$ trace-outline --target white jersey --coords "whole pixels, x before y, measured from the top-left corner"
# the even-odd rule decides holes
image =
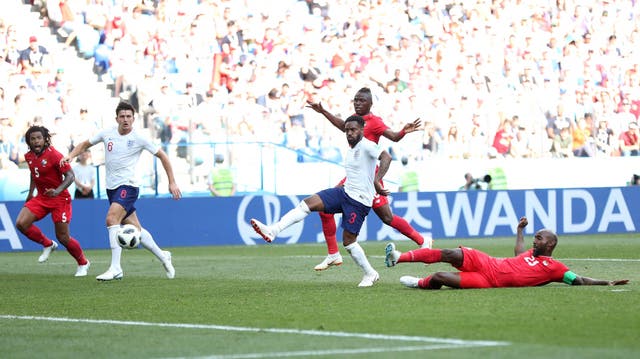
[[[143,150],[146,150],[155,156],[160,147],[153,143],[150,138],[141,135],[133,131],[126,135],[120,135],[116,126],[115,128],[100,131],[98,134],[89,140],[91,146],[103,141],[105,148],[106,186],[107,189],[115,189],[122,185],[126,185],[138,187],[136,172],[137,164],[139,158]]]
[[[354,147],[348,150],[345,161],[346,177],[344,188],[348,196],[368,207],[371,207],[374,197],[376,193],[374,185],[375,171],[379,156],[384,150],[373,142],[363,137]]]

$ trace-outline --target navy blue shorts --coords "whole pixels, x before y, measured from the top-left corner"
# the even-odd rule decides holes
[[[126,210],[126,214],[124,218],[128,217],[131,214],[136,211],[135,203],[139,195],[139,188],[137,187],[123,185],[112,190],[107,188],[107,194],[110,204],[115,202],[119,204]]]
[[[343,214],[341,227],[346,231],[357,235],[362,227],[363,223],[371,208],[370,206],[366,206],[359,202],[349,197],[344,190],[344,187],[336,187],[323,190],[317,193],[322,200],[324,205],[324,213],[341,213]]]

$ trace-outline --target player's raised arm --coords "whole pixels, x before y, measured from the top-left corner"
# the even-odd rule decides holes
[[[528,221],[526,217],[521,217],[519,222],[517,228],[516,242],[514,248],[514,252],[515,256],[517,256],[525,251],[524,241],[524,237],[523,233],[524,229],[528,224]]]
[[[311,101],[307,101],[307,107],[312,109],[317,112],[321,114],[330,121],[333,125],[339,129],[344,132],[345,130],[345,121],[338,117],[332,114],[325,109],[320,102],[315,103]]]
[[[394,142],[400,141],[406,134],[417,131],[421,129],[421,122],[420,118],[418,118],[412,122],[405,124],[401,130],[397,132],[393,131],[392,129],[388,128],[384,131],[383,136]]]

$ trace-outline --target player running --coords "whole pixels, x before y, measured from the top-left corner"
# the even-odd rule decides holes
[[[157,244],[150,233],[140,224],[135,206],[139,191],[135,171],[141,153],[146,150],[160,159],[168,179],[169,185],[169,191],[174,199],[182,198],[181,192],[176,183],[169,156],[146,136],[134,131],[133,126],[135,119],[135,109],[130,103],[120,102],[115,109],[117,127],[102,130],[95,136],[78,144],[63,161],[69,162],[75,157],[97,143],[103,143],[105,150],[106,183],[108,200],[110,204],[106,217],[106,222],[110,247],[112,252],[111,263],[107,271],[95,278],[100,281],[108,281],[122,279],[124,274],[121,265],[121,258],[122,248],[118,245],[116,236],[121,224],[132,224],[141,230],[141,245],[154,254],[162,262],[167,278],[172,279],[176,276],[170,252],[162,250]]]
[[[32,223],[40,220],[50,213],[55,229],[55,234],[58,241],[67,248],[68,252],[76,261],[78,265],[75,276],[82,277],[87,275],[90,263],[85,257],[79,242],[70,235],[69,224],[72,217],[72,203],[71,196],[67,189],[73,182],[75,177],[71,166],[67,163],[61,163],[63,155],[51,145],[51,135],[48,129],[42,126],[30,126],[25,135],[25,141],[30,149],[24,156],[30,170],[30,185],[25,204],[21,210],[16,221],[16,228],[29,239],[42,245],[44,249],[37,261],[41,263],[46,262],[53,251],[57,249],[58,244],[46,237],[38,227]],[[37,195],[33,196],[36,189]]]

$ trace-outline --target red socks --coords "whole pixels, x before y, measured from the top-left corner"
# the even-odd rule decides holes
[[[434,249],[422,248],[402,253],[400,256],[398,262],[421,262],[429,264],[432,263],[436,263],[441,261],[442,253],[442,249]]]
[[[33,225],[31,225],[23,234],[31,240],[42,245],[44,246],[42,247],[47,247],[51,246],[53,242],[45,236],[37,226]]]
[[[428,277],[420,279],[418,282],[418,287],[422,289],[432,289],[428,287],[431,279],[431,276],[428,276]]]
[[[401,233],[409,238],[413,241],[420,246],[422,246],[424,242],[424,238],[404,219],[396,215],[394,215],[392,220],[390,226],[397,230]]]
[[[328,214],[323,212],[319,212],[320,217],[323,231],[328,250],[328,254],[334,254],[339,252],[339,249],[336,236],[336,225],[333,214]]]
[[[71,237],[70,237],[68,242],[66,246],[67,250],[70,254],[76,260],[79,265],[83,265],[87,264],[87,260],[84,255],[81,247],[78,241]]]

